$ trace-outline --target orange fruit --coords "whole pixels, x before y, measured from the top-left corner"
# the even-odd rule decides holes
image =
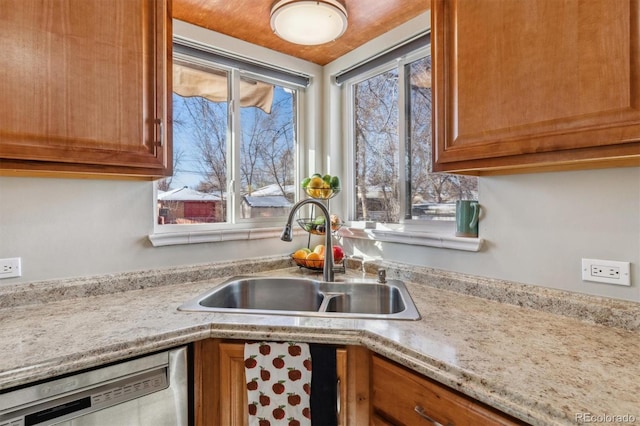
[[[293,253],[292,257],[295,259],[306,259],[308,252],[302,249],[300,249]]]
[[[315,252],[312,252],[306,255],[306,260],[320,260],[320,256],[319,254]]]
[[[306,266],[309,267],[319,268],[323,266],[323,260],[319,254],[314,252],[312,252],[307,255],[306,260]]]

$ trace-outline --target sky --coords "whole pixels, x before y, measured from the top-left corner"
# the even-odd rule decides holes
[[[185,186],[195,189],[203,178],[199,161],[199,153],[195,143],[194,139],[188,130],[188,126],[174,126],[173,131],[173,145],[174,153],[182,153],[178,167],[174,169],[174,173],[171,186],[173,188],[177,188]],[[284,99],[291,96],[290,91],[275,85],[274,104]],[[184,119],[188,115],[184,113],[182,102],[176,101],[175,98],[180,96],[174,94],[173,111],[174,117],[180,117]],[[253,109],[255,108],[244,108],[243,114]]]

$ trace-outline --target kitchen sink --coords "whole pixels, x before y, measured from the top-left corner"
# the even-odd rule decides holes
[[[198,300],[199,305],[208,308],[218,308],[238,310],[256,310],[263,311],[267,310],[302,311],[318,311],[324,296],[320,293],[318,281],[294,279],[242,278],[232,280],[208,293],[205,297]]]
[[[178,309],[183,311],[284,315],[347,318],[392,319],[417,320],[420,316],[403,282],[398,280],[389,280],[384,283],[379,283],[373,280],[352,280],[344,282],[329,282],[302,278],[250,277],[243,276],[232,278],[182,305]]]
[[[349,291],[345,292],[330,293],[326,295],[326,312],[347,313],[376,314],[397,314],[406,310],[406,306],[401,292],[398,287],[381,284],[374,284],[361,283],[349,286]]]

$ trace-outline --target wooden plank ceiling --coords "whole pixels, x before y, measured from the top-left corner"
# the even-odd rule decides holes
[[[399,25],[430,9],[430,0],[343,0],[348,12],[348,28],[344,35],[335,41],[315,46],[304,46],[291,43],[281,39],[272,32],[270,26],[270,9],[275,0],[173,0],[173,14],[174,18],[236,38],[322,65],[326,64]],[[430,23],[425,22],[425,27]]]

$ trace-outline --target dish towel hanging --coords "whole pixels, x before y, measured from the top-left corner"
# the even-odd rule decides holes
[[[309,345],[304,343],[289,343],[263,342],[245,344],[244,357],[248,402],[249,425],[253,426],[294,424],[302,426],[311,426],[310,400],[312,367]]]

